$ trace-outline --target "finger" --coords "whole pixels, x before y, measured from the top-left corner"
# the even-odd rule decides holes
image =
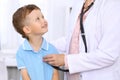
[[[45,62],[49,62],[54,61],[54,58],[50,57],[48,58],[43,58],[44,63]]]
[[[55,62],[54,61],[50,61],[50,62],[47,63],[54,66],[55,66]]]
[[[43,59],[53,58],[52,57],[54,56],[48,55],[44,56]]]

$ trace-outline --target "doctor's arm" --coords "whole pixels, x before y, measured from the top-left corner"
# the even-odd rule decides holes
[[[60,53],[62,52],[66,52],[66,40],[67,42],[66,37],[62,37],[56,40],[51,41],[50,43],[55,46]]]

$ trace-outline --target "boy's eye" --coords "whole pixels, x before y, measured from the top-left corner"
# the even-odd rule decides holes
[[[40,20],[39,16],[38,18],[37,16],[37,20]]]
[[[41,17],[44,19],[44,16]]]

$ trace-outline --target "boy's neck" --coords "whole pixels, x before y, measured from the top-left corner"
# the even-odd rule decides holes
[[[43,39],[41,38],[43,37],[36,37],[38,38],[33,38],[29,40],[29,41],[30,44],[36,53],[37,50],[38,52],[42,44]]]

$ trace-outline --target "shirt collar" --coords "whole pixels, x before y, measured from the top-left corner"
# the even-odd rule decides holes
[[[25,41],[23,43],[22,48],[25,50],[33,50],[33,49],[28,40],[26,38]],[[43,38],[42,37],[43,40],[40,50],[43,49],[44,50],[48,50],[48,46],[49,46],[48,42]]]
[[[41,49],[48,50],[48,46],[49,46],[48,42],[43,38],[43,43],[42,41]]]

